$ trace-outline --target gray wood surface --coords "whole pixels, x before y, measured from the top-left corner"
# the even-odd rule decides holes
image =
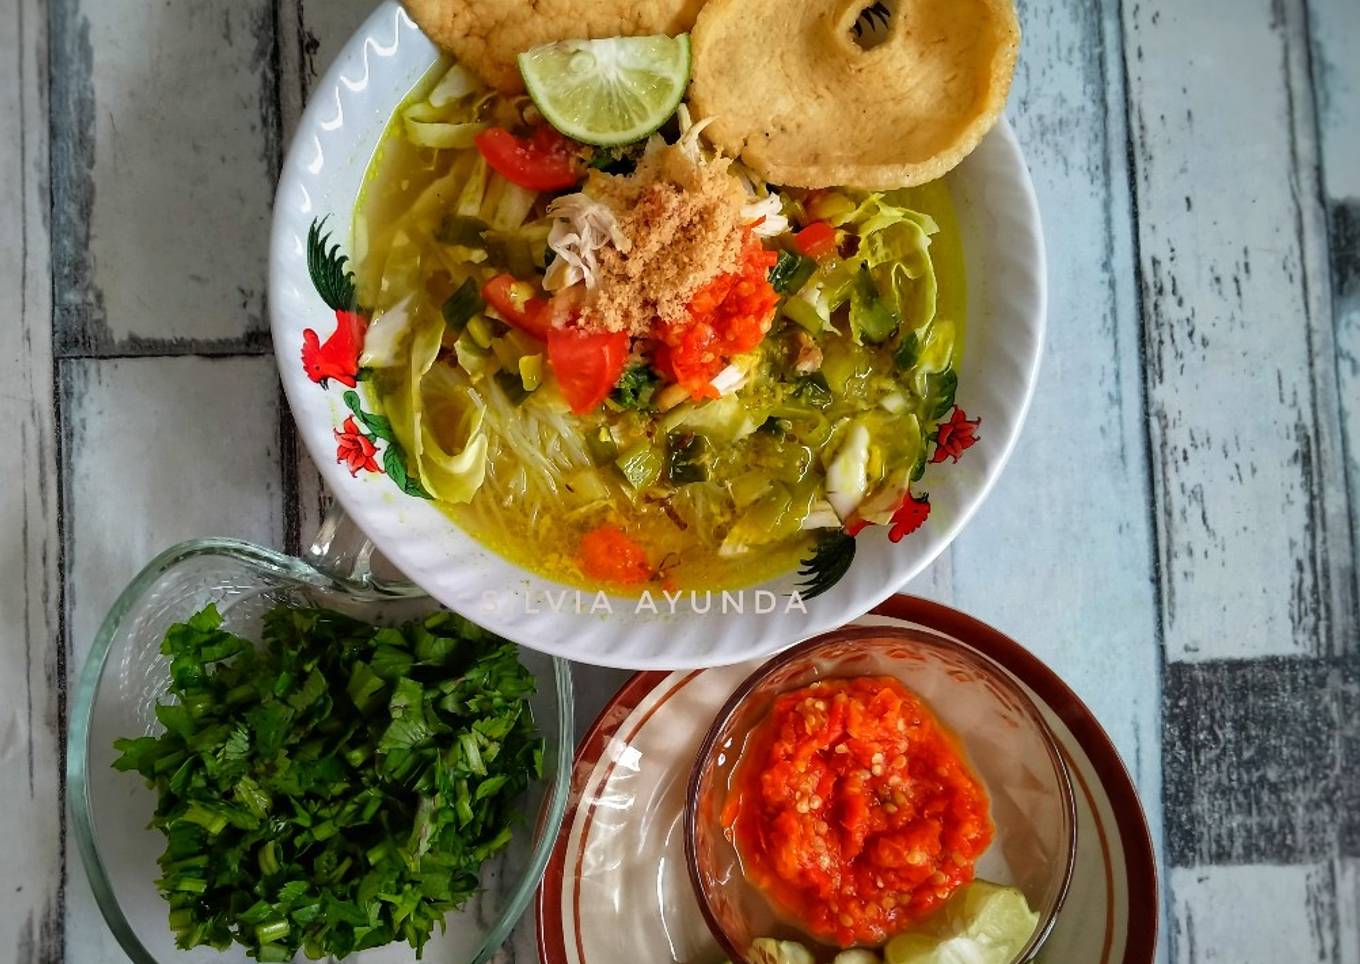
[[[7,49],[0,61],[0,306],[0,359],[9,360],[9,374],[0,385],[0,420],[7,442],[0,451],[0,558],[4,559],[0,591],[0,758],[7,776],[0,784],[0,953],[28,962],[59,957],[63,939],[64,783],[59,763],[63,743],[67,666],[60,601],[62,552],[59,519],[59,444],[53,380],[46,104],[46,19],[43,4],[22,0],[0,4],[0,34]]]
[[[1050,262],[1050,331],[1039,390],[1017,453],[992,498],[946,556],[911,588],[997,624],[1054,666],[1093,707],[1121,749],[1142,793],[1163,858],[1164,961],[1360,963],[1360,396],[1360,4],[1357,0],[1022,0],[1025,46],[1008,112],[1026,151],[1043,211]],[[281,155],[316,77],[370,9],[371,0],[202,0],[177,5],[126,0],[0,0],[0,358],[11,362],[0,388],[0,560],[0,764],[0,963],[123,961],[94,906],[75,849],[67,846],[63,768],[70,686],[102,614],[125,584],[158,549],[190,536],[229,534],[297,551],[317,528],[325,493],[297,441],[272,368],[264,301],[268,217]],[[623,676],[577,667],[582,728]],[[526,920],[503,957],[533,961],[534,931]]]

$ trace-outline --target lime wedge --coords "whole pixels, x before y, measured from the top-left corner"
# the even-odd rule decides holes
[[[887,964],[1009,964],[1025,947],[1039,924],[1038,914],[1030,909],[1023,894],[1018,889],[975,880],[959,890],[941,910],[917,929],[893,938],[884,949]]]
[[[675,111],[684,96],[690,73],[691,54],[688,34],[675,37],[655,36],[563,41],[540,46],[518,56],[518,61],[528,92],[541,113],[558,130],[577,141],[598,146],[617,146],[636,142],[657,130]]]

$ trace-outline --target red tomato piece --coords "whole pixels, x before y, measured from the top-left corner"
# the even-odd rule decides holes
[[[604,583],[623,584],[637,584],[651,580],[653,573],[644,549],[616,526],[605,524],[589,532],[582,538],[580,546],[580,559],[582,567],[587,575]]]
[[[575,186],[584,178],[584,168],[574,143],[548,125],[538,125],[529,138],[520,138],[504,128],[488,128],[475,136],[476,146],[491,168],[515,184],[532,191],[553,191]]]
[[[490,306],[510,325],[540,339],[547,339],[550,316],[549,304],[546,300],[537,296],[537,290],[532,284],[515,279],[512,275],[503,273],[494,277],[483,286],[482,298]]]
[[[629,336],[624,332],[586,332],[579,329],[563,328],[548,330],[547,337],[549,362],[567,400],[576,414],[585,414],[599,406],[618,382],[628,358]]]
[[[836,252],[836,232],[834,227],[826,221],[816,221],[794,235],[794,243],[801,253],[816,260],[820,260]]]

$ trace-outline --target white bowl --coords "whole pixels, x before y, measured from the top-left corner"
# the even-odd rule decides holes
[[[1035,385],[1045,322],[1045,256],[1036,201],[1020,148],[1004,120],[948,178],[964,240],[968,281],[968,320],[957,402],[970,418],[981,418],[978,441],[957,464],[930,466],[923,482],[933,507],[925,526],[896,545],[889,542],[885,528],[875,526],[858,537],[858,553],[848,575],[823,596],[800,602],[789,596],[800,582],[794,572],[729,597],[685,596],[672,604],[659,593],[639,601],[575,590],[520,568],[473,540],[429,503],[405,495],[385,476],[367,471],[354,478],[338,460],[335,432],[349,414],[336,381],[325,388],[309,379],[299,363],[304,329],[314,328],[324,340],[336,323],[309,281],[305,259],[307,232],[314,219],[328,215],[335,238],[348,250],[352,210],[365,170],[394,109],[439,55],[395,1],[386,0],[348,43],[316,90],[285,161],[275,207],[270,264],[270,303],[274,344],[284,386],[302,438],[332,492],[386,558],[442,603],[525,646],[578,661],[627,669],[721,666],[763,656],[853,620],[895,592],[932,562],[969,520],[993,486],[1015,443]]]

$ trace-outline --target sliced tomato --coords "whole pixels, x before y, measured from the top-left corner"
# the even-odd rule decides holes
[[[801,253],[816,260],[820,260],[836,252],[836,232],[834,227],[826,221],[816,221],[794,235],[794,243]]]
[[[540,339],[546,339],[550,322],[549,302],[538,296],[534,285],[517,279],[506,272],[494,277],[483,286],[482,298],[490,306],[510,325]]]
[[[623,332],[592,333],[570,328],[556,329],[548,331],[547,340],[549,362],[567,400],[576,414],[585,414],[598,407],[618,382],[628,357],[629,336]]]
[[[530,137],[522,138],[503,128],[488,128],[475,136],[476,146],[491,168],[515,184],[532,191],[554,191],[574,186],[582,180],[585,172],[574,142],[566,138],[547,124],[536,126]]]

